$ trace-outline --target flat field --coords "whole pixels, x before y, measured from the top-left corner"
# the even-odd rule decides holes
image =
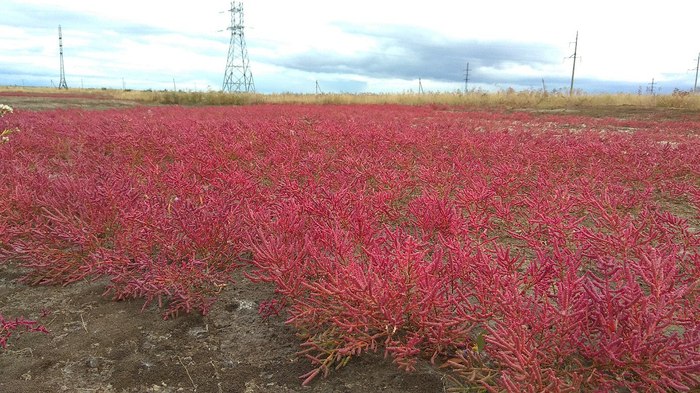
[[[0,119],[0,129],[16,130],[0,148],[0,313],[8,322],[21,315],[47,328],[48,334],[6,326],[7,347],[0,350],[0,391],[197,392],[382,391],[390,392],[463,391],[660,391],[698,389],[700,382],[700,115],[693,111],[626,111],[623,116],[474,109],[452,106],[262,104],[236,107],[143,107],[108,109],[17,110]]]

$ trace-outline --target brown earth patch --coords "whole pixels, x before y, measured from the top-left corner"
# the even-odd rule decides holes
[[[106,281],[82,282],[64,287],[30,287],[16,282],[21,275],[20,269],[10,265],[0,265],[0,311],[3,315],[36,318],[50,330],[50,334],[28,333],[10,339],[8,347],[0,352],[0,391],[19,393],[62,392],[239,392],[251,393],[264,392],[443,392],[449,384],[445,376],[426,362],[420,363],[415,372],[407,373],[400,370],[381,354],[369,353],[353,360],[345,367],[332,373],[326,378],[319,377],[308,387],[302,387],[298,377],[311,369],[309,362],[296,356],[300,341],[281,317],[263,318],[257,313],[257,304],[273,295],[270,287],[252,283],[241,277],[236,284],[226,288],[208,315],[188,314],[169,320],[162,320],[162,311],[152,305],[141,311],[143,302],[139,300],[117,302],[102,296]],[[42,311],[49,313],[41,318]]]

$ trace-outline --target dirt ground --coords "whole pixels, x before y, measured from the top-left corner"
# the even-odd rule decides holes
[[[407,373],[400,370],[381,354],[368,354],[353,360],[344,368],[332,373],[326,378],[318,378],[308,387],[302,387],[299,376],[311,369],[309,362],[295,356],[300,341],[279,316],[264,320],[257,312],[257,304],[273,294],[269,287],[251,283],[242,277],[223,291],[218,301],[208,315],[191,314],[165,321],[161,317],[163,311],[152,306],[141,312],[143,302],[139,300],[116,302],[102,295],[106,286],[105,281],[79,283],[64,287],[30,287],[16,282],[21,275],[20,268],[9,265],[0,265],[0,310],[4,315],[37,318],[50,330],[50,334],[28,333],[11,339],[7,348],[0,351],[0,392],[30,393],[49,392],[243,392],[247,393],[268,392],[442,392],[449,387],[448,379],[438,370],[427,363],[421,363],[415,372]],[[42,310],[48,310],[48,315],[41,317]]]
[[[105,97],[74,94],[75,95],[65,94],[28,94],[13,92],[0,92],[0,103],[11,106],[16,109],[31,110],[46,110],[67,108],[82,109],[95,109],[126,108],[135,106],[140,104],[134,101],[120,100],[116,100]]]

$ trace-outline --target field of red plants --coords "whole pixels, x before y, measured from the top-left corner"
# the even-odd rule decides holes
[[[700,385],[700,120],[643,121],[488,111],[463,112],[432,107],[263,105],[229,108],[140,107],[127,110],[16,112],[0,119],[0,130],[18,128],[0,148],[0,261],[28,268],[24,284],[62,284],[107,277],[106,295],[118,299],[140,298],[162,307],[166,319],[188,312],[207,312],[239,268],[249,280],[274,284],[276,296],[259,305],[262,315],[282,315],[302,338],[299,355],[308,359],[309,371],[301,380],[306,385],[368,351],[378,351],[392,358],[398,366],[410,371],[418,359],[428,359],[449,371],[457,387],[514,392],[567,391],[688,391]],[[41,329],[28,320],[1,318],[0,341],[10,337],[13,328]]]

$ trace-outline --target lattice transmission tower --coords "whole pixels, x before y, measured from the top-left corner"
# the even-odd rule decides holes
[[[59,24],[58,28],[59,40],[60,66],[60,76],[58,88],[61,89],[68,89],[65,77],[64,62],[63,54],[62,33],[61,27]]]
[[[227,29],[231,31],[230,42],[222,90],[225,92],[255,92],[255,87],[252,74],[250,70],[249,63],[244,34],[243,11],[243,3],[232,1],[230,10],[231,18],[231,25]]]

